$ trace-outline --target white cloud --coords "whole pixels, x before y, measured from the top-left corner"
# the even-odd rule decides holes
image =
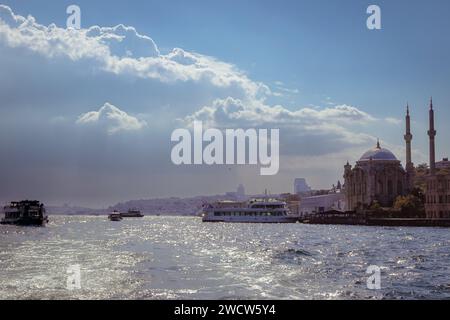
[[[98,111],[91,111],[80,115],[76,123],[80,125],[100,125],[106,128],[108,133],[112,134],[116,133],[120,131],[129,131],[140,130],[148,124],[145,121],[137,119],[138,118],[129,115],[115,106],[109,103],[105,103]]]
[[[395,118],[391,117],[387,117],[386,119],[385,117],[385,121],[390,124],[396,125],[400,125],[403,121],[400,119]]]
[[[278,88],[277,86],[277,89],[286,93],[291,94],[298,94],[299,92],[299,90],[297,89],[292,89],[284,87],[279,86]]]
[[[50,58],[61,57],[66,59],[54,59],[61,62],[71,71],[78,68],[97,71],[102,69],[109,77],[127,79],[131,76],[145,89],[146,79],[151,79],[148,95],[139,90],[139,99],[147,99],[155,103],[167,103],[176,117],[184,117],[184,121],[202,120],[208,124],[219,127],[253,127],[262,125],[288,130],[293,140],[305,140],[305,144],[315,141],[317,146],[307,146],[311,149],[317,149],[321,145],[334,143],[336,147],[345,148],[350,145],[368,143],[372,137],[357,130],[352,130],[352,126],[368,123],[376,120],[373,116],[355,107],[347,105],[330,106],[326,108],[307,107],[291,110],[279,105],[268,106],[265,97],[299,93],[297,89],[289,89],[280,81],[274,82],[279,91],[273,93],[265,84],[252,80],[242,71],[233,65],[205,55],[176,48],[166,54],[161,54],[155,42],[149,37],[138,33],[135,28],[121,25],[112,28],[95,26],[85,29],[77,30],[61,28],[53,24],[48,26],[41,25],[31,16],[26,17],[15,15],[9,7],[0,4],[0,43],[9,47],[30,50],[40,56]],[[141,122],[118,109],[114,111],[106,105],[102,109],[83,114],[77,123],[98,123],[103,118],[116,121],[107,131],[134,130],[143,126]],[[92,79],[92,84],[102,89],[111,87],[110,82],[116,81],[108,79],[109,82],[96,82]],[[172,91],[180,88],[180,98],[173,97]],[[164,90],[153,89],[155,85],[154,79]],[[158,96],[162,90],[166,92],[162,99]],[[172,84],[182,84],[173,90]],[[105,95],[100,101],[111,98]],[[117,90],[121,90],[121,86],[117,85]],[[75,63],[79,61],[88,63]],[[134,99],[135,94],[129,98]]]
[[[225,99],[217,99],[212,106],[205,106],[195,113],[185,118],[188,123],[196,120],[200,120],[216,126],[226,126],[235,123],[242,125],[259,125],[263,124],[280,125],[297,125],[302,124],[307,126],[311,125],[318,126],[322,124],[341,124],[345,123],[360,124],[375,121],[374,117],[358,108],[346,105],[342,105],[320,109],[315,109],[306,107],[293,111],[287,109],[279,105],[273,106],[269,106],[259,101],[249,102],[245,102],[229,97]]]
[[[94,26],[88,29],[86,33],[87,37],[95,38],[101,43],[105,44],[110,49],[112,56],[137,58],[146,57],[157,57],[161,54],[154,41],[149,37],[138,33],[134,27],[126,26],[121,24],[114,27],[104,27]]]
[[[86,59],[95,61],[98,67],[105,71],[117,74],[126,74],[142,78],[155,79],[165,82],[186,81],[205,82],[217,87],[235,87],[241,91],[243,98],[256,99],[270,93],[270,89],[264,84],[250,80],[246,74],[233,65],[205,55],[189,52],[176,48],[166,55],[160,54],[156,44],[150,37],[139,34],[134,28],[121,25],[111,28],[94,26],[87,29],[78,30],[61,28],[53,24],[46,26],[37,23],[32,16],[25,17],[14,14],[10,8],[4,5],[0,5],[0,40],[13,48],[26,48],[47,57],[67,57],[74,61]]]
[[[376,138],[355,128],[376,121],[374,117],[354,107],[346,105],[316,109],[306,107],[293,111],[287,109],[280,105],[270,106],[258,101],[249,103],[229,97],[225,99],[218,99],[210,106],[206,106],[181,120],[188,126],[192,126],[193,121],[202,121],[205,126],[219,128],[251,128],[255,127],[266,128],[277,128],[281,130],[281,153],[303,155],[326,155],[334,152],[347,150],[356,146],[367,148],[373,144]]]
[[[275,94],[264,84],[253,80],[234,65],[209,56],[176,48],[163,55],[150,37],[138,33],[134,28],[121,25],[111,28],[95,26],[80,30],[68,30],[52,24],[48,26],[41,25],[31,16],[26,17],[15,15],[9,7],[0,4],[0,50],[2,54],[0,61],[0,93],[4,107],[0,121],[7,136],[21,142],[7,145],[27,145],[9,156],[11,167],[23,172],[18,164],[24,159],[20,152],[52,141],[52,150],[35,160],[53,166],[58,161],[61,172],[70,172],[73,155],[84,153],[91,155],[80,166],[84,171],[75,168],[76,175],[92,173],[99,177],[96,181],[115,179],[119,170],[113,171],[103,163],[125,166],[136,173],[136,182],[129,186],[129,190],[161,192],[160,186],[166,184],[167,189],[172,189],[173,168],[167,165],[167,155],[170,151],[166,131],[172,130],[173,119],[181,117],[188,123],[194,120],[204,120],[208,124],[219,127],[257,127],[280,128],[283,157],[281,171],[287,171],[283,184],[300,171],[317,170],[312,173],[327,183],[332,180],[322,173],[327,170],[332,178],[342,174],[342,165],[348,160],[357,159],[363,151],[374,145],[376,138],[363,132],[369,130],[364,125],[378,120],[357,107],[342,105],[325,108],[313,106],[291,110],[279,105],[268,105],[265,98],[271,96],[289,97],[299,92],[280,81],[273,83]],[[91,128],[113,134],[143,130],[147,125],[140,115],[150,112],[158,115],[158,122],[151,125],[152,135],[145,135],[144,144],[137,139],[113,139],[114,149],[125,148],[139,156],[121,160],[99,147],[105,141],[88,132],[89,143],[81,149],[74,143],[77,131]],[[148,185],[156,177],[142,179],[142,172],[148,171],[149,163],[141,159],[151,159],[163,178]],[[41,127],[26,126],[30,130],[25,135],[23,128],[13,125],[18,121],[28,121],[32,119]],[[114,101],[118,106],[131,105],[136,109],[124,111],[108,103],[96,110],[104,101]],[[205,192],[205,182],[189,186],[193,192]],[[96,107],[89,112],[78,109],[88,104]],[[99,184],[97,190],[107,190],[111,183]],[[72,125],[75,117],[80,114],[75,132]],[[31,115],[24,120],[24,110],[31,111]],[[90,177],[80,186],[92,185]],[[51,119],[49,123],[33,119]],[[11,135],[8,125],[17,131]],[[103,160],[90,163],[90,158]],[[54,136],[56,125],[59,135]]]

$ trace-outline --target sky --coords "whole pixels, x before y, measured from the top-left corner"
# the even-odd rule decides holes
[[[218,194],[233,190],[242,182],[248,193],[292,192],[294,177],[304,177],[313,188],[328,188],[342,178],[345,162],[355,163],[365,151],[375,146],[377,138],[404,163],[404,115],[407,102],[411,108],[413,138],[413,160],[416,164],[427,162],[428,146],[426,132],[429,100],[432,95],[436,113],[437,159],[450,155],[450,147],[447,143],[450,93],[450,41],[448,36],[450,4],[447,0],[417,1],[324,1],[236,1],[77,1],[0,1],[0,202],[33,197],[51,205],[64,204],[103,207],[125,200],[175,196],[188,196]],[[198,119],[213,128],[280,128],[280,170],[276,176],[260,176],[258,166],[175,166],[170,159],[172,145],[170,138],[174,129],[188,126]],[[81,8],[81,30],[68,30],[66,8],[73,3]],[[368,30],[366,8],[373,3],[381,8],[381,30]]]

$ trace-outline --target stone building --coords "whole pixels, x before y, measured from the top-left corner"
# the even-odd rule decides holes
[[[450,168],[448,158],[444,158],[443,161],[436,163],[435,158],[435,140],[436,132],[434,124],[434,115],[433,104],[431,100],[430,104],[429,117],[429,129],[428,133],[429,139],[429,156],[430,160],[429,171],[425,178],[426,182],[426,187],[425,196],[426,200],[425,205],[426,216],[430,219],[450,218]]]
[[[376,147],[364,153],[353,168],[347,161],[344,174],[345,182],[344,188],[347,210],[351,211],[368,207],[376,202],[385,207],[391,207],[398,196],[406,194],[413,189],[414,170],[414,166],[411,160],[411,142],[413,137],[410,130],[410,120],[409,107],[407,107],[406,122],[406,133],[404,137],[406,144],[406,158],[407,160],[406,169],[402,167],[401,163],[390,150],[381,147],[379,141]]]

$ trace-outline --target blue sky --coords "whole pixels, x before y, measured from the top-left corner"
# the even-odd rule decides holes
[[[255,79],[269,83],[281,81],[303,92],[295,100],[301,104],[320,104],[323,97],[329,96],[340,102],[349,102],[377,109],[389,116],[395,106],[404,104],[406,99],[423,104],[431,94],[446,100],[445,91],[449,73],[449,65],[442,60],[449,56],[450,46],[445,33],[450,27],[448,16],[450,5],[447,1],[330,1],[230,1],[172,1],[168,3],[157,1],[95,1],[76,1],[82,9],[82,26],[87,27],[94,25],[107,26],[122,24],[134,26],[140,33],[151,36],[163,51],[177,47],[213,56],[236,65],[247,72]],[[55,23],[60,26],[65,26],[65,8],[74,1],[17,1],[1,1],[9,5],[22,15],[32,14],[43,24]],[[382,10],[383,31],[370,31],[365,28],[366,15],[365,10],[372,3],[378,4]],[[380,91],[387,93],[381,97]]]
[[[85,54],[81,58],[66,57],[62,54],[51,55],[48,46],[44,51],[24,42],[17,46],[0,37],[1,64],[10,72],[0,76],[3,92],[2,121],[11,131],[0,140],[3,148],[14,143],[49,142],[43,162],[53,186],[62,183],[61,171],[72,178],[73,184],[64,191],[49,189],[55,196],[48,201],[100,205],[135,197],[221,193],[244,182],[250,192],[259,192],[262,184],[276,192],[292,190],[292,176],[306,177],[314,187],[326,187],[342,177],[342,161],[357,161],[359,154],[373,145],[376,136],[403,161],[403,121],[405,104],[410,103],[413,119],[415,162],[427,161],[426,117],[429,98],[433,94],[437,116],[438,159],[450,153],[450,148],[445,142],[450,132],[446,124],[449,118],[450,42],[448,38],[450,6],[449,1],[231,1],[133,1],[76,1],[82,12],[82,28],[86,29],[92,26],[111,27],[121,24],[134,27],[138,33],[152,38],[162,56],[170,55],[176,47],[186,53],[210,58],[207,63],[212,70],[222,70],[217,61],[232,67],[236,73],[230,78],[217,77],[226,83],[218,85],[215,79],[206,79],[199,70],[171,71],[163,75],[146,77],[136,71],[105,71],[97,65],[99,58]],[[242,101],[245,107],[263,104],[269,115],[276,105],[293,113],[282,137],[281,171],[277,177],[263,179],[254,175],[257,170],[237,170],[232,175],[221,168],[173,168],[167,163],[167,137],[176,124],[171,120],[190,116],[206,107],[226,108],[223,103],[213,103],[228,97]],[[75,124],[78,116],[98,110],[108,102],[147,125],[124,133],[104,136]],[[53,23],[64,29],[67,16],[64,11],[71,1],[17,1],[0,1],[20,17],[34,16],[36,24],[47,26]],[[382,14],[382,30],[370,31],[366,28],[366,10],[369,4],[379,4]],[[119,145],[147,161],[108,160]],[[35,196],[46,198],[46,194],[35,194],[32,188],[22,189],[20,184],[3,191],[8,197]],[[11,161],[1,175],[11,181],[10,172],[24,172],[19,161]],[[118,182],[138,185],[127,194],[105,185]],[[84,154],[89,158],[103,160],[100,171],[98,162],[73,161],[68,154]],[[20,128],[19,122],[29,122],[27,128],[45,128],[41,138]],[[20,178],[38,180],[40,169],[27,166],[29,174]],[[341,106],[357,116],[342,122],[342,112],[333,112]],[[190,188],[178,182],[176,174],[180,177],[196,180]],[[106,192],[90,192],[91,197],[82,191],[86,184]],[[267,125],[284,126],[275,116],[265,120]],[[246,118],[227,125],[251,125],[253,118]],[[74,145],[74,136],[90,141],[90,145]],[[23,157],[22,152],[12,148],[11,159]],[[161,188],[154,188],[147,181],[161,181]],[[145,178],[138,172],[155,170],[161,175],[148,173]],[[270,88],[271,94],[252,91],[256,89]],[[219,187],[214,182],[217,175],[224,178]],[[312,122],[316,126],[311,130],[304,130]],[[62,153],[59,145],[69,149]],[[40,81],[43,75],[48,81]],[[57,140],[52,132],[58,132]],[[153,148],[154,152],[142,151]],[[100,146],[111,146],[103,150]]]

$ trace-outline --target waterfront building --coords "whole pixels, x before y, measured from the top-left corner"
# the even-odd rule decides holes
[[[344,186],[347,210],[352,211],[367,208],[376,203],[384,207],[391,207],[398,196],[404,195],[411,191],[414,185],[414,166],[412,162],[411,151],[411,142],[413,137],[410,128],[410,117],[409,106],[407,106],[406,119],[406,132],[404,136],[406,144],[406,166],[404,169],[400,160],[389,150],[382,147],[378,140],[376,147],[364,153],[353,168],[348,161],[344,168],[345,185]]]
[[[443,160],[438,162],[436,162],[435,167],[436,165],[436,169],[442,170],[440,169],[445,169],[450,171],[450,163],[449,158],[443,158]]]
[[[300,202],[300,207],[299,211],[301,216],[313,214],[317,214],[335,210],[336,211],[344,211],[346,206],[345,203],[345,193],[335,192],[337,193],[330,193],[328,194],[309,197],[303,197]]]
[[[441,161],[436,163],[435,158],[435,139],[437,132],[435,129],[434,120],[434,114],[433,103],[431,99],[429,114],[429,129],[428,133],[429,139],[429,170],[425,178],[426,183],[425,198],[425,210],[427,218],[431,219],[450,218],[450,164],[447,157]]]

